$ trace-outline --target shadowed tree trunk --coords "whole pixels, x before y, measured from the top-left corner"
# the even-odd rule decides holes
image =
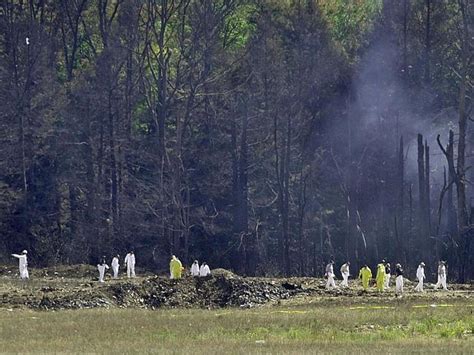
[[[431,235],[431,215],[430,182],[430,150],[428,145],[425,140],[425,215],[426,231],[428,239]]]
[[[405,231],[405,226],[404,219],[405,221],[404,204],[405,185],[404,178],[405,172],[404,153],[404,147],[403,136],[401,136],[399,141],[398,158],[398,200],[397,215],[396,220],[398,225],[396,229],[400,236],[401,241],[400,246],[402,253],[402,257],[405,265],[407,261],[406,246],[409,236]]]
[[[426,211],[426,202],[425,171],[425,164],[423,140],[423,136],[419,133],[417,137],[418,147],[418,177],[419,199],[419,229],[423,240],[425,240],[426,234],[427,233],[425,221]]]

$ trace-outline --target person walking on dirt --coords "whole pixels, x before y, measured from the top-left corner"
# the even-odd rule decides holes
[[[106,269],[109,269],[109,267],[106,263],[105,261],[105,257],[103,257],[100,263],[97,265],[99,273],[99,283],[103,283],[105,282],[104,279]]]
[[[385,266],[385,289],[389,289],[390,287],[391,270],[390,263],[386,263]]]
[[[369,268],[367,264],[365,264],[363,268],[362,267],[359,273],[359,277],[362,281],[362,285],[365,291],[367,291],[369,286],[369,282],[372,277],[372,273],[370,268]]]
[[[380,263],[377,266],[376,282],[377,288],[378,291],[381,292],[384,290],[386,274],[385,272],[385,268],[384,261]]]
[[[340,270],[343,280],[340,285],[342,287],[349,287],[348,282],[348,278],[350,273],[349,269],[350,267],[350,263],[348,260],[346,263],[341,266]]]
[[[111,264],[113,272],[113,278],[116,279],[118,278],[119,266],[119,256],[117,253],[117,255],[113,257]]]
[[[195,260],[192,265],[190,270],[191,276],[195,277],[199,276],[199,267],[198,260]]]
[[[418,267],[416,272],[416,276],[419,282],[415,288],[415,291],[419,292],[423,292],[423,282],[425,278],[425,274],[424,269],[425,265],[424,262],[421,262]]]
[[[396,276],[396,287],[395,291],[397,295],[401,295],[403,292],[404,281],[403,278],[403,270],[401,266],[401,264],[396,264],[395,274]]]
[[[23,250],[21,254],[10,254],[14,257],[18,259],[19,259],[19,271],[20,277],[22,280],[26,280],[29,279],[29,275],[27,267],[28,263],[27,262],[27,250]]]
[[[442,286],[444,290],[447,290],[447,274],[446,263],[443,261],[439,261],[438,268],[438,279],[437,283],[434,288],[437,289],[438,289],[438,287]]]
[[[171,279],[180,279],[182,275],[182,271],[183,269],[181,261],[174,255],[173,255],[170,262],[170,273]]]
[[[206,262],[203,262],[200,268],[199,276],[202,277],[206,277],[210,275],[211,273],[210,269]]]
[[[126,256],[124,261],[126,265],[127,269],[127,276],[128,278],[133,277],[133,279],[136,275],[135,274],[135,260],[136,262],[134,251],[130,251]]]
[[[327,265],[325,271],[325,275],[327,278],[326,289],[335,288],[337,288],[334,278],[334,272],[333,267],[334,261],[331,260]]]

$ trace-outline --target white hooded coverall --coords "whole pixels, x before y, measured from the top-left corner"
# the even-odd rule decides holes
[[[396,288],[395,290],[396,294],[400,294],[400,296],[403,292],[404,281],[403,278],[403,272],[401,268],[397,267],[396,270]]]
[[[193,262],[193,263],[191,267],[191,269],[190,271],[192,276],[199,276],[200,272],[200,270],[199,265],[197,261]]]
[[[384,287],[387,289],[391,288],[390,287],[390,280],[391,276],[390,272],[390,268],[386,268],[388,267],[386,265],[385,279],[385,283]]]
[[[348,285],[349,269],[349,265],[346,263],[342,265],[340,269],[343,280],[340,285],[342,288],[342,286],[346,287],[350,286]]]
[[[331,263],[326,266],[326,273],[327,279],[326,288],[328,289],[331,287],[336,288],[336,285],[334,279],[334,275],[333,266]]]
[[[206,264],[202,264],[199,271],[199,276],[201,277],[205,277],[211,274],[209,266]]]
[[[119,266],[119,261],[118,257],[114,257],[111,264],[113,272],[113,277],[114,279],[118,278]]]
[[[104,278],[106,269],[109,269],[109,266],[107,264],[103,263],[104,264],[99,264],[97,265],[99,273],[99,282],[102,283],[104,282]]]
[[[440,265],[438,268],[438,280],[436,286],[435,284],[435,289],[436,289],[440,286],[442,286],[444,290],[447,290],[447,277],[446,266],[444,265]]]
[[[27,256],[25,252],[22,253],[24,254],[12,254],[12,256],[19,259],[19,268],[20,278],[23,279],[29,279],[29,275],[27,267]]]
[[[424,267],[421,265],[419,265],[417,269],[416,276],[419,282],[415,288],[415,291],[422,292],[423,290],[423,282],[425,278]]]
[[[135,277],[135,257],[134,253],[128,253],[125,258],[125,263],[127,266],[127,277]]]
[[[403,293],[403,276],[401,275],[396,277],[396,293],[400,294]]]

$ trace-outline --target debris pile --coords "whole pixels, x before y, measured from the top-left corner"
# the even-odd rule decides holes
[[[249,308],[271,302],[289,298],[294,295],[308,291],[300,285],[283,279],[279,280],[273,280],[262,278],[248,278],[240,277],[228,271],[219,271],[211,276],[203,278],[186,277],[179,280],[171,280],[165,277],[155,276],[130,279],[108,280],[104,285],[90,280],[92,270],[84,269],[83,278],[71,279],[69,270],[43,272],[43,277],[34,279],[24,282],[8,277],[9,283],[4,283],[0,289],[0,307],[25,307],[44,310],[89,308],[102,307],[137,307],[154,309],[159,308],[210,308],[233,307]],[[7,276],[1,278],[6,281]]]
[[[205,308],[212,309],[226,307],[250,308],[269,303],[275,303],[297,296],[309,296],[329,302],[339,302],[344,299],[350,304],[352,297],[380,297],[389,302],[394,292],[381,294],[376,292],[363,292],[360,286],[354,286],[348,289],[325,290],[325,280],[305,277],[281,278],[251,278],[241,277],[223,269],[213,270],[212,276],[200,278],[187,276],[179,280],[172,280],[162,276],[143,276],[133,279],[108,279],[102,285],[97,282],[97,270],[91,265],[75,265],[48,269],[33,269],[33,277],[27,282],[20,281],[12,274],[12,270],[0,267],[0,308],[28,308],[46,310],[116,307],[123,308],[133,307],[154,309],[163,308]],[[473,285],[449,285],[457,290],[454,294],[430,291],[423,297],[469,297]],[[410,293],[406,297],[420,297],[420,294]]]

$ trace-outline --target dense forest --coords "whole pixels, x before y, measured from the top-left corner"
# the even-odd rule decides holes
[[[333,257],[337,265],[350,259],[354,270],[363,263],[376,263],[382,258],[402,264],[412,271],[422,259],[433,274],[437,260],[447,260],[451,275],[462,280],[474,279],[474,168],[474,134],[472,113],[474,92],[474,3],[468,0],[4,0],[0,1],[0,262],[13,262],[8,254],[26,249],[32,266],[72,263],[95,263],[100,256],[135,250],[138,265],[153,271],[164,271],[173,253],[189,266],[194,258],[246,275],[322,275],[325,263]]]

